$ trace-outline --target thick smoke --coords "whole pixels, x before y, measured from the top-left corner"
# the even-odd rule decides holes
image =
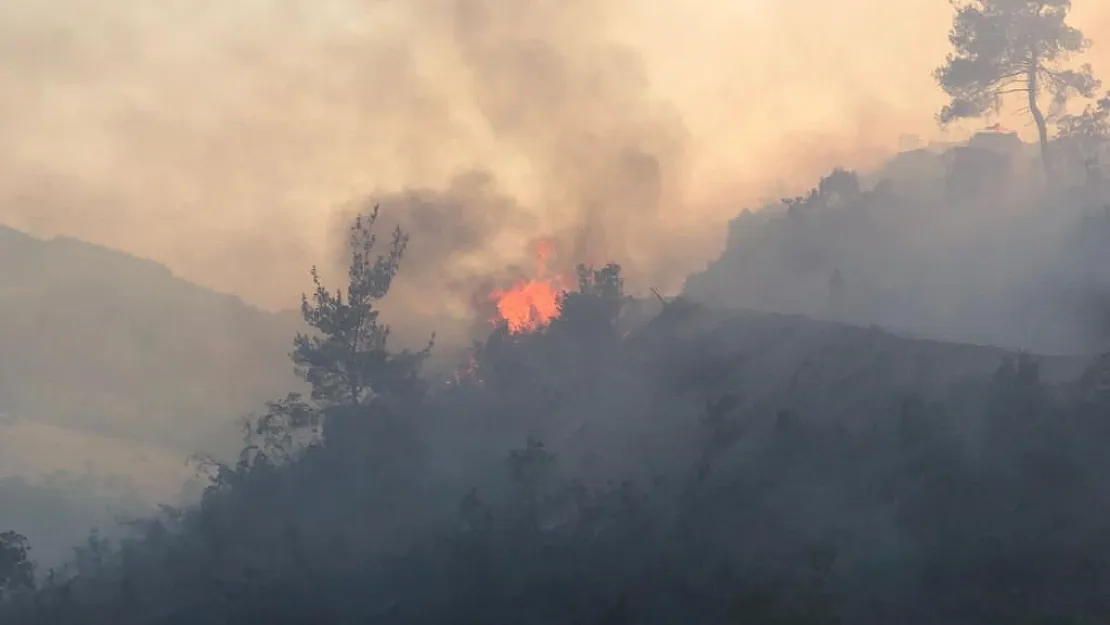
[[[440,312],[458,307],[472,284],[529,263],[529,242],[551,238],[566,262],[622,261],[632,290],[673,289],[720,250],[726,220],[758,199],[797,190],[833,165],[867,166],[893,150],[902,132],[934,135],[932,115],[941,100],[928,72],[944,55],[950,7],[927,0],[893,4],[876,0],[757,2],[629,2],[462,0],[286,2],[143,2],[139,0],[43,0],[0,7],[0,134],[6,147],[0,160],[0,219],[36,233],[74,235],[167,262],[183,276],[276,308],[288,306],[305,287],[305,266],[331,253],[353,201],[379,201],[414,232],[403,299]],[[1076,8],[1076,23],[1098,40],[1107,10],[1089,1]],[[1106,74],[1105,47],[1091,58]]]
[[[496,160],[506,167],[463,172],[441,188],[386,190],[369,194],[384,207],[386,221],[398,222],[415,237],[393,305],[423,314],[468,303],[476,293],[489,292],[488,281],[528,263],[535,239],[548,240],[556,252],[555,263],[563,269],[577,261],[601,263],[614,258],[628,265],[632,281],[643,283],[653,280],[681,281],[683,263],[671,263],[667,255],[681,252],[685,240],[664,240],[661,225],[682,223],[682,185],[687,164],[684,127],[675,111],[653,98],[640,55],[629,47],[612,43],[603,35],[615,16],[585,1],[523,3],[511,6],[495,0],[463,0],[431,3],[429,14],[450,17],[450,44],[458,54],[456,76],[463,91],[472,95],[470,114],[504,155]]]

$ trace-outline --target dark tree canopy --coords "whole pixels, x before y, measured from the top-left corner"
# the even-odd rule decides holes
[[[1076,160],[1086,171],[1089,182],[1094,182],[1102,178],[1102,171],[1106,164],[1102,162],[1103,153],[1110,140],[1110,92],[1093,104],[1087,105],[1082,112],[1062,117],[1059,121],[1057,139],[1061,146],[1064,157]]]
[[[1090,43],[1083,33],[1066,22],[1071,6],[1071,0],[970,0],[958,5],[949,37],[953,49],[942,66],[935,70],[934,77],[951,99],[937,117],[942,124],[965,118],[977,118],[999,111],[1006,96],[1013,94],[1023,97],[1025,106],[1037,126],[1045,174],[1050,172],[1048,120],[1042,109],[1041,97],[1045,94],[1052,96],[1053,110],[1060,109],[1070,96],[1092,97],[1100,85],[1089,64],[1067,68],[1066,62],[1089,47]]]
[[[380,209],[376,206],[366,215],[357,216],[350,229],[349,240],[350,259],[347,290],[330,290],[323,286],[317,269],[313,267],[312,276],[316,288],[311,298],[306,294],[301,302],[304,321],[317,333],[296,335],[294,343],[293,359],[301,376],[312,385],[312,398],[324,405],[337,404],[360,405],[368,402],[385,388],[392,388],[392,382],[411,379],[427,352],[392,354],[387,347],[391,328],[379,320],[380,312],[376,307],[377,302],[386,296],[396,275],[409,238],[399,227],[393,231],[388,250],[383,255],[376,252],[378,241],[374,228]]]
[[[391,350],[389,346],[390,327],[381,321],[377,305],[388,293],[398,270],[408,242],[408,235],[398,227],[392,233],[388,249],[383,253],[378,252],[378,239],[374,230],[380,211],[376,204],[368,213],[356,217],[350,227],[348,239],[349,261],[347,287],[333,290],[325,287],[315,265],[311,270],[315,291],[302,297],[301,313],[311,332],[296,334],[291,355],[297,374],[312,386],[308,402],[296,392],[269,404],[267,413],[251,424],[251,441],[270,453],[282,453],[289,448],[295,434],[310,429],[315,433],[325,420],[338,427],[347,420],[364,418],[368,407],[377,407],[419,394],[424,386],[418,374],[432,347],[432,340],[422,351]]]

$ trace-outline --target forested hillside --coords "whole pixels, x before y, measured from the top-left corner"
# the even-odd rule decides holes
[[[274,399],[251,424],[237,462],[207,459],[199,466],[211,481],[199,504],[149,513],[124,497],[109,504],[128,527],[91,535],[65,566],[33,569],[34,561],[58,562],[57,538],[75,529],[62,524],[24,529],[50,546],[39,554],[20,532],[0,535],[0,616],[13,623],[316,623],[320,622],[615,623],[899,623],[1098,622],[1110,616],[1102,589],[1110,582],[1104,486],[1110,363],[1099,355],[1100,246],[1108,228],[1087,184],[1061,193],[1076,200],[1056,213],[1006,217],[1007,230],[974,238],[983,246],[997,245],[997,270],[1024,256],[1067,277],[1083,299],[1057,299],[1032,314],[1010,297],[1066,281],[1016,280],[1005,294],[984,289],[991,272],[963,271],[967,298],[933,280],[932,249],[912,259],[911,231],[945,234],[936,209],[885,183],[868,190],[852,172],[836,171],[806,196],[737,221],[726,253],[677,298],[626,296],[619,266],[579,267],[578,285],[558,297],[555,310],[523,310],[477,342],[452,380],[428,375],[421,367],[435,348],[417,352],[392,349],[377,309],[402,269],[407,236],[398,232],[390,245],[372,236],[377,212],[352,225],[349,281],[338,290],[321,281],[301,310],[309,334],[295,334],[296,324],[177,281],[163,268],[72,241],[42,242],[9,232],[1,249],[28,272],[6,278],[6,294],[36,303],[16,319],[8,344],[34,355],[35,369],[9,365],[13,406],[43,399],[42,423],[180,450],[232,425],[231,412],[248,413],[252,394]],[[41,484],[8,480],[0,493],[23,513],[4,516],[15,527],[37,513],[110,521],[72,493],[100,488],[95,477],[59,477]],[[1042,356],[927,337],[993,328],[1024,342],[1087,338],[1076,355]],[[1015,256],[1012,245],[1047,223],[1063,238]],[[62,357],[76,344],[95,355],[96,378]],[[981,327],[961,305],[983,304]],[[946,306],[953,313],[929,327],[929,313]],[[897,271],[926,267],[916,284]],[[262,353],[274,354],[292,339],[292,360]],[[51,383],[70,390],[56,397],[39,389]],[[887,300],[874,295],[883,280],[894,292]],[[48,326],[59,343],[39,341]]]
[[[880,331],[781,315],[713,311],[683,298],[661,302],[657,313],[628,333],[620,267],[580,268],[579,287],[562,298],[558,315],[537,329],[512,333],[506,324],[475,348],[470,365],[445,386],[422,381],[419,368],[428,352],[392,351],[375,310],[402,262],[403,243],[379,257],[369,233],[373,219],[354,224],[350,282],[340,293],[322,286],[305,303],[304,318],[314,332],[296,338],[293,360],[314,391],[275,402],[253,425],[238,463],[207,463],[212,481],[199,506],[166,511],[138,525],[133,537],[118,543],[95,537],[78,551],[72,565],[35,580],[24,572],[34,549],[17,534],[3,535],[4,620],[13,623],[520,623],[788,622],[797,623],[1059,622],[1065,618],[1107,619],[1104,588],[1110,581],[1104,489],[1108,362],[1104,359],[1039,359],[996,350],[898,338]]]
[[[204,491],[155,509],[133,481],[113,479],[97,467],[0,480],[0,622],[4,625],[703,625],[1081,625],[1110,622],[1110,149],[1110,96],[1081,57],[1092,43],[1069,23],[1069,0],[969,0],[953,4],[950,48],[932,75],[945,97],[935,121],[995,122],[969,139],[903,152],[872,173],[835,168],[808,192],[741,213],[730,225],[725,250],[673,297],[626,281],[621,264],[574,264],[598,250],[577,243],[553,255],[549,240],[523,236],[539,258],[535,273],[474,263],[453,272],[452,240],[470,252],[496,242],[518,199],[476,193],[463,199],[409,194],[421,210],[383,229],[378,206],[354,216],[341,244],[346,272],[305,268],[313,283],[296,316],[268,314],[176,279],[166,268],[72,240],[42,241],[0,230],[0,413],[0,470],[15,473],[98,446],[101,456],[147,481],[167,480],[151,457],[190,455]],[[641,97],[650,85],[628,54],[603,54],[575,38],[586,3],[528,5],[448,3],[451,30],[480,90],[476,115],[498,143],[520,148],[518,177],[567,176],[569,192],[544,199],[588,218],[551,240],[610,244],[632,264],[656,252],[639,235],[681,224],[663,218],[663,199],[678,199],[679,147]],[[430,337],[422,349],[399,349],[380,311],[390,297],[426,294],[392,289],[408,267],[454,294],[472,288],[472,345],[458,355]],[[1031,130],[1026,141],[996,122],[1014,95]],[[57,546],[82,518],[111,528],[93,530],[64,558]],[[415,260],[407,247],[412,222],[434,239]],[[457,145],[445,126],[429,122],[436,151]],[[560,23],[550,47],[528,33],[549,20]],[[452,376],[429,370],[432,356],[458,362]],[[632,216],[605,212],[608,200],[636,204]],[[399,124],[406,142],[422,137]],[[573,107],[545,109],[545,98]]]

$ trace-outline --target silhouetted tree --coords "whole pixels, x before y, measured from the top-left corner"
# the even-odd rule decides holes
[[[272,441],[282,439],[287,428],[299,428],[325,421],[324,438],[343,422],[363,417],[363,409],[372,404],[383,405],[411,399],[421,391],[423,384],[418,375],[420,367],[431,351],[432,341],[422,350],[393,352],[389,348],[390,327],[381,321],[377,303],[386,296],[397,273],[409,239],[399,227],[395,229],[385,253],[377,253],[378,238],[373,230],[380,212],[376,204],[368,214],[357,216],[350,227],[348,241],[350,257],[347,288],[331,290],[323,286],[317,267],[312,267],[311,274],[316,287],[312,295],[303,295],[301,308],[304,321],[316,332],[296,334],[292,356],[298,375],[311,385],[311,402],[304,402],[298,394],[292,394],[283,401],[270,404],[269,413],[258,422],[256,432]]]
[[[1102,151],[1110,141],[1110,91],[1105,96],[1093,104],[1088,104],[1082,112],[1061,117],[1058,123],[1057,139],[1061,142],[1068,155],[1077,159],[1085,167],[1089,183],[1101,178],[1103,163],[1100,162]]]
[[[836,167],[830,174],[821,178],[817,188],[817,194],[826,206],[841,206],[857,201],[862,193],[862,189],[857,172]]]
[[[598,330],[614,330],[624,302],[623,280],[620,265],[610,264],[598,269],[579,264],[577,270],[579,287],[577,292],[567,293],[560,302],[560,317],[556,320],[559,325],[571,325],[576,333],[595,335]]]
[[[1041,107],[1040,96],[1044,93],[1051,94],[1055,108],[1061,108],[1070,96],[1092,97],[1100,85],[1088,63],[1071,70],[1061,65],[1070,57],[1086,50],[1090,44],[1081,31],[1065,23],[1072,4],[1070,0],[970,0],[958,5],[949,38],[954,50],[934,73],[934,77],[951,99],[938,116],[942,125],[963,118],[977,118],[999,110],[1007,94],[1019,94],[1025,97],[1025,104],[1037,127],[1043,168],[1051,180],[1048,121]]]
[[[378,240],[374,230],[380,208],[376,205],[368,214],[357,216],[350,228],[348,242],[350,253],[347,289],[330,290],[323,286],[317,268],[313,266],[311,274],[316,288],[311,297],[303,296],[301,309],[305,322],[318,333],[312,335],[300,333],[295,337],[292,357],[300,376],[312,385],[312,399],[322,406],[339,405],[362,406],[398,383],[411,383],[432,345],[418,352],[391,353],[388,348],[389,326],[381,322],[377,302],[386,296],[398,271],[409,237],[398,226],[393,232],[388,251],[384,254],[375,254]]]

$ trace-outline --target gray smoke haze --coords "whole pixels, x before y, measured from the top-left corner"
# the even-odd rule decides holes
[[[0,6],[0,140],[0,220],[41,235],[65,233],[163,261],[188,278],[270,307],[288,307],[305,287],[307,265],[337,255],[342,224],[358,201],[381,202],[387,219],[412,229],[413,241],[394,307],[419,316],[458,316],[477,286],[530,264],[530,242],[548,238],[564,263],[616,261],[624,263],[632,290],[672,289],[721,250],[727,220],[758,199],[810,183],[833,164],[866,167],[894,150],[901,132],[935,136],[932,117],[942,97],[928,73],[944,56],[950,7],[930,0],[817,2],[813,0],[685,3],[673,0],[595,2],[478,0],[217,2],[213,1],[44,0]],[[1076,8],[1075,22],[1097,40],[1107,35],[1107,9],[1089,1]],[[1110,73],[1105,46],[1090,55],[1097,68]]]
[[[0,4],[0,222],[41,235],[70,235],[164,262],[184,277],[272,309],[294,306],[307,285],[307,267],[319,262],[330,285],[342,280],[343,233],[353,212],[380,202],[384,226],[403,225],[414,236],[399,281],[387,304],[403,341],[419,344],[433,328],[449,339],[451,322],[474,314],[474,299],[533,267],[532,244],[551,240],[557,264],[622,262],[631,292],[676,291],[685,277],[721,254],[729,221],[744,208],[804,190],[836,164],[867,170],[896,150],[902,133],[942,139],[933,119],[944,98],[929,74],[947,52],[951,6],[938,0],[296,0],[19,0]],[[857,232],[829,244],[840,249],[881,238],[908,251],[901,263],[858,255],[859,264],[903,285],[916,277],[909,270],[940,258],[962,282],[956,291],[924,282],[920,292],[962,297],[974,286],[1024,273],[1035,263],[1015,264],[1011,247],[989,256],[969,239],[1010,207],[968,206],[964,219],[902,221],[898,232]],[[95,473],[141,474],[144,498],[172,497],[187,468],[154,446],[145,465],[124,454],[114,439],[80,439],[58,428],[20,423],[5,430],[0,476],[40,464],[51,470],[81,473],[77,449],[123,464],[94,466]],[[1110,2],[1078,0],[1072,21],[1097,43],[1087,58],[1110,81]],[[1020,253],[1051,256],[1042,231],[1030,228]],[[1032,137],[1024,117],[1015,110],[997,120]],[[825,271],[812,284],[822,298],[829,288]],[[874,312],[879,321],[899,320],[900,310]],[[945,311],[926,310],[942,324],[955,325]],[[940,310],[953,300],[938,297],[927,303]],[[980,123],[951,129],[961,138]],[[954,258],[953,244],[972,251]]]

